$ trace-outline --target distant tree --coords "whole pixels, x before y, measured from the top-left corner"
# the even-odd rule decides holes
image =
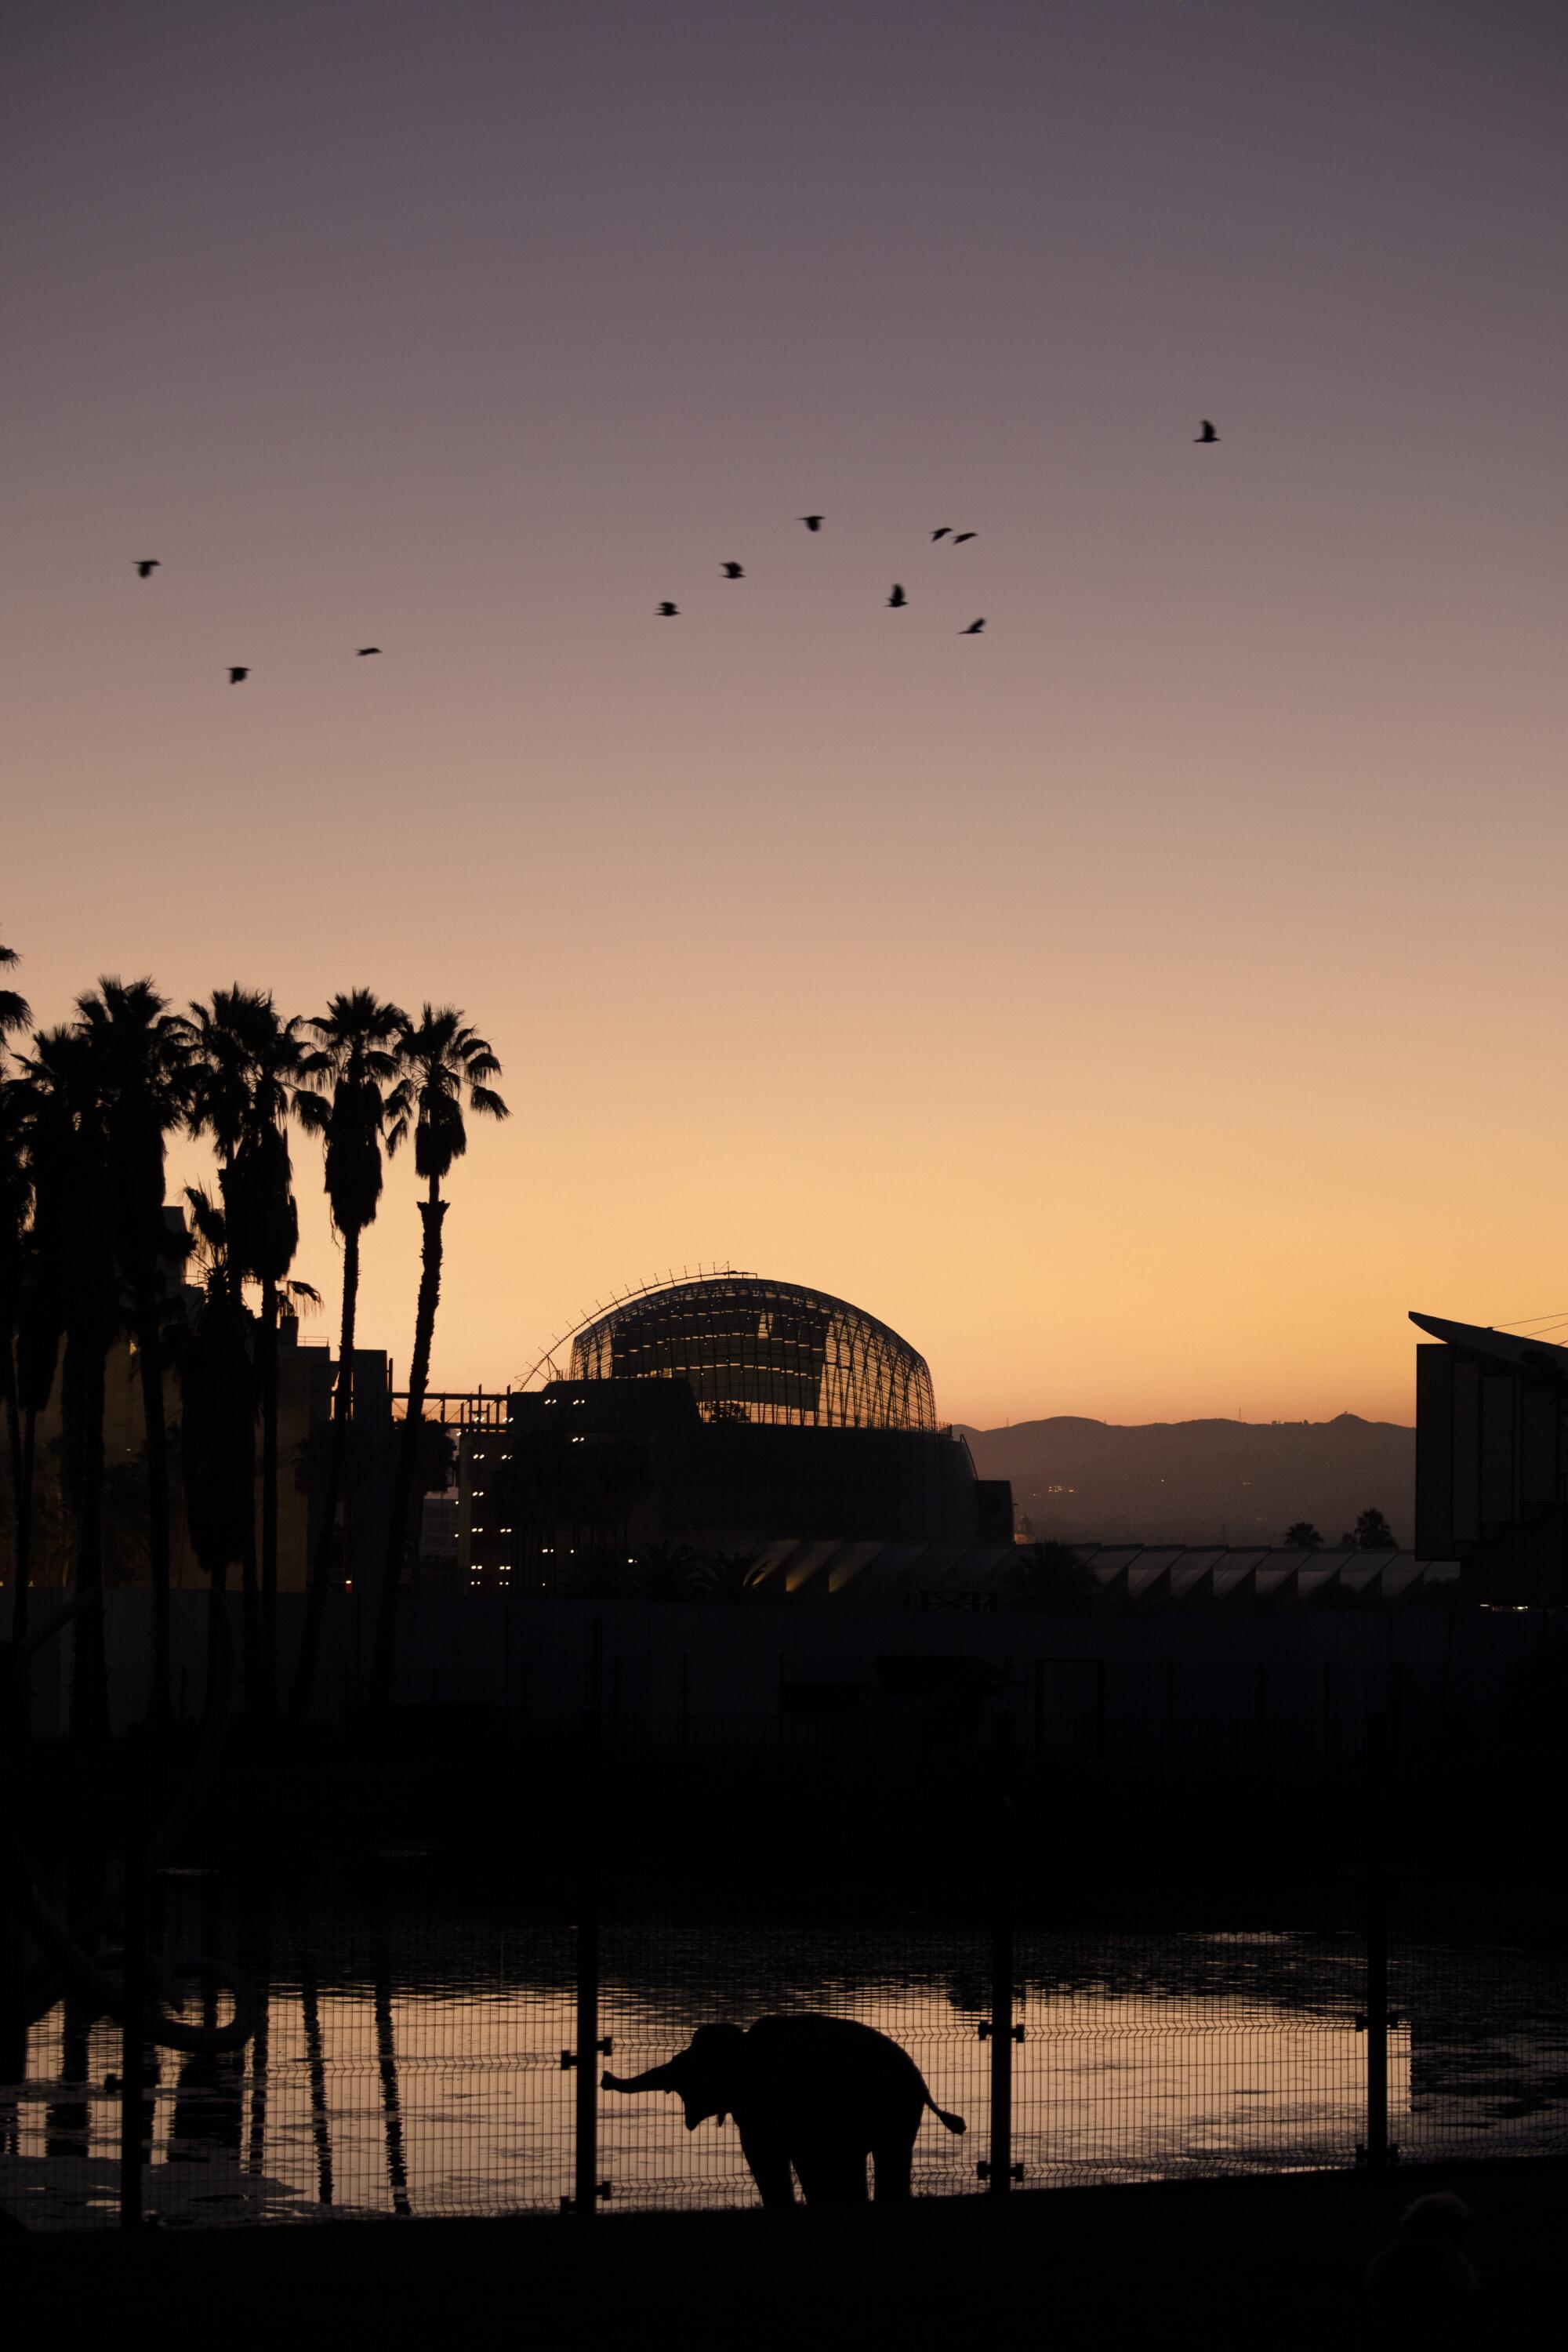
[[[751,1603],[782,1597],[782,1587],[770,1582],[767,1570],[754,1551],[721,1551],[701,1557],[691,1569],[688,1581],[694,1598],[715,1603]]]
[[[147,1567],[149,1559],[149,1514],[147,1458],[144,1451],[129,1460],[106,1465],[103,1486],[102,1523],[102,1573],[105,1589],[131,1585]]]
[[[1314,1552],[1323,1549],[1325,1540],[1313,1523],[1304,1520],[1300,1520],[1291,1524],[1285,1531],[1282,1540],[1285,1548]]]
[[[651,1492],[654,1483],[653,1464],[645,1445],[629,1437],[611,1437],[589,1441],[576,1451],[573,1484],[574,1498],[574,1522],[624,1546],[627,1524],[636,1507]]]
[[[1082,1614],[1093,1607],[1099,1591],[1093,1576],[1073,1545],[1056,1539],[1045,1539],[1020,1549],[1020,1558],[1011,1572],[1016,1598],[1026,1610],[1045,1613]]]
[[[674,1601],[690,1598],[693,1580],[699,1567],[698,1556],[684,1542],[657,1541],[640,1547],[634,1555],[635,1588],[639,1597],[653,1601]]]
[[[1355,1548],[1366,1551],[1384,1551],[1397,1549],[1397,1540],[1384,1515],[1377,1508],[1367,1508],[1358,1516],[1353,1540]]]

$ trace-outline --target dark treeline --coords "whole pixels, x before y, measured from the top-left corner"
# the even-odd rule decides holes
[[[399,1592],[415,1546],[428,1454],[423,1420],[441,1276],[446,1180],[467,1147],[467,1115],[505,1118],[497,1055],[455,1008],[423,1005],[417,1018],[363,988],[342,992],[316,1016],[280,1013],[269,992],[232,986],[177,1013],[148,981],[106,978],[79,997],[69,1023],[36,1030],[25,998],[0,988],[0,1382],[5,1420],[13,1567],[10,1642],[26,1642],[40,1538],[47,1531],[76,1600],[70,1729],[77,1744],[92,1748],[109,1733],[101,1594],[135,1551],[152,1590],[146,1717],[155,1729],[171,1721],[169,1627],[171,1495],[178,1479],[193,1549],[218,1605],[234,1575],[241,1591],[246,1707],[257,1718],[308,1716],[345,1486],[354,1475],[353,1357],[362,1235],[378,1213],[386,1157],[411,1144],[423,1230],[406,1418],[395,1433],[388,1538],[378,1603],[371,1701],[384,1709],[390,1693]],[[279,1462],[279,1324],[320,1298],[293,1271],[300,1234],[291,1139],[296,1128],[324,1146],[324,1184],[344,1264],[338,1360],[326,1440],[300,1465]],[[277,1634],[279,1488],[285,1469],[308,1480],[318,1507],[303,1638],[287,1696],[280,1692]],[[110,1349],[128,1340],[137,1370],[145,1434],[141,1479],[105,1461],[105,1366]],[[216,1160],[215,1187],[187,1189],[183,1219],[165,1211],[165,1150],[180,1134],[206,1139]],[[58,1402],[58,1498],[46,1496],[37,1430]],[[129,1508],[106,1519],[105,1499],[130,1484]]]

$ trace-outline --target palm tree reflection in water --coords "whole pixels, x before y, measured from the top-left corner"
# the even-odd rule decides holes
[[[373,2000],[377,2067],[382,2102],[387,2178],[395,2215],[406,2216],[411,2210],[398,2082],[392,2003],[392,1976],[388,1924],[379,1903],[373,1922],[374,1965]]]
[[[323,2042],[315,1961],[308,1921],[298,1916],[295,1926],[299,1948],[300,1988],[310,2113],[311,2134],[315,2155],[318,2203],[327,2207],[333,2203],[332,2159],[327,2102]]]

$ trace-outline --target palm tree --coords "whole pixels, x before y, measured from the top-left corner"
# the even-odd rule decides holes
[[[1092,1571],[1085,1565],[1076,1546],[1056,1538],[1046,1538],[1022,1549],[1008,1572],[1008,1580],[1020,1606],[1030,1611],[1058,1614],[1085,1614],[1095,1607],[1099,1591]]]
[[[103,1621],[101,1531],[105,1358],[121,1319],[111,1234],[112,1192],[101,1065],[91,1040],[79,1026],[41,1032],[23,1065],[27,1096],[27,1151],[33,1187],[33,1245],[37,1255],[34,1328],[35,1362],[47,1352],[52,1371],[55,1334],[64,1330],[65,1352],[61,1378],[61,1480],[69,1528],[79,1612],[73,1629],[72,1738],[89,1749],[107,1738],[109,1724]]]
[[[334,995],[324,1014],[305,1024],[316,1041],[301,1058],[301,1074],[308,1091],[296,1099],[302,1123],[325,1138],[325,1181],[333,1223],[343,1241],[344,1268],[338,1373],[332,1405],[333,1448],[310,1570],[304,1631],[289,1705],[291,1716],[302,1720],[310,1705],[342,1492],[344,1443],[353,1408],[353,1370],[362,1231],[374,1220],[383,1185],[382,1139],[389,1108],[388,1095],[402,1068],[398,1042],[409,1025],[405,1013],[366,989]]]
[[[0,1391],[4,1398],[11,1479],[13,1576],[16,1579],[13,1614],[23,1621],[14,1633],[19,1640],[26,1626],[26,1584],[17,1577],[26,1507],[24,1493],[24,1444],[18,1393],[16,1351],[27,1259],[32,1187],[26,1152],[26,1098],[24,1087],[0,1070]]]
[[[168,1451],[163,1385],[165,1304],[170,1269],[184,1253],[164,1215],[165,1139],[185,1118],[191,1083],[191,1032],[146,978],[126,983],[107,976],[77,1000],[78,1025],[98,1063],[110,1192],[111,1239],[118,1272],[127,1294],[140,1379],[148,1472],[148,1557],[153,1597],[148,1715],[156,1726],[170,1722],[170,1532]]]
[[[756,1551],[720,1550],[698,1559],[689,1580],[693,1597],[712,1603],[735,1604],[772,1601],[783,1597],[783,1587],[769,1583],[770,1571]]]
[[[395,1154],[412,1132],[416,1176],[426,1183],[426,1197],[418,1203],[423,1228],[422,1260],[405,1417],[395,1460],[385,1562],[378,1612],[371,1685],[373,1708],[384,1709],[390,1699],[396,1613],[404,1559],[416,1539],[415,1480],[441,1276],[444,1221],[448,1204],[440,1194],[454,1162],[467,1151],[464,1096],[468,1110],[500,1120],[509,1115],[507,1105],[487,1082],[502,1073],[489,1043],[466,1024],[461,1011],[424,1003],[418,1024],[405,1023],[397,1043],[404,1071],[388,1101],[387,1150]]]
[[[250,1678],[252,1701],[269,1716],[275,1711],[277,1668],[276,1610],[279,1495],[279,1330],[281,1295],[316,1299],[309,1286],[286,1282],[298,1244],[299,1223],[287,1130],[287,1118],[298,1104],[303,1055],[299,1019],[278,1014],[270,992],[243,990],[237,985],[191,1007],[197,1075],[191,1113],[192,1130],[210,1132],[220,1158],[220,1179],[230,1245],[241,1275],[259,1283],[261,1296],[257,1364],[261,1417],[260,1578],[258,1658]],[[254,1544],[242,1563],[247,1584],[254,1582]]]
[[[224,1611],[227,1568],[254,1548],[254,1433],[256,1404],[251,1320],[243,1305],[241,1271],[233,1255],[229,1224],[222,1210],[204,1191],[188,1187],[185,1193],[195,1246],[195,1261],[203,1301],[178,1350],[182,1398],[182,1466],[187,1521],[198,1564],[208,1577],[211,1600],[208,1668],[209,1689],[220,1636],[217,1621]]]
[[[26,1255],[26,1230],[31,1202],[31,1182],[26,1151],[26,1096],[17,1082],[7,1076],[4,1047],[6,1037],[31,1023],[30,1006],[16,991],[0,988],[0,1392],[4,1399],[12,1486],[14,1603],[14,1637],[19,1640],[26,1630],[27,1611],[26,1570],[20,1567],[26,1549],[26,1501],[24,1493],[24,1437],[18,1393],[16,1351]],[[19,960],[13,950],[0,944],[0,971],[13,968]]]
[[[15,1032],[30,1026],[32,1018],[30,1006],[19,993],[10,989],[0,988],[0,1041]],[[15,968],[19,960],[16,951],[4,945],[0,945],[0,971]]]

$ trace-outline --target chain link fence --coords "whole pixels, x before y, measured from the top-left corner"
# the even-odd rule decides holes
[[[32,2228],[103,2227],[139,2214],[171,2227],[381,2215],[559,2212],[591,2196],[601,2211],[746,2207],[758,2198],[733,2123],[686,2128],[679,2098],[597,2088],[600,2068],[628,2078],[671,2059],[704,2024],[798,2012],[853,2019],[891,2038],[916,2062],[935,2104],[966,2119],[961,2137],[927,2114],[914,2143],[915,2195],[1268,2172],[1563,2151],[1568,2133],[1568,1976],[1549,1921],[1491,1899],[1434,1915],[1430,1886],[1395,1879],[1386,1904],[1354,1889],[1279,1927],[1071,1928],[994,1908],[955,1919],[889,1905],[869,1918],[819,1900],[798,1918],[751,1916],[742,1901],[687,1909],[603,1896],[602,1916],[529,1913],[428,1858],[395,1859],[274,1893],[219,1874],[160,1874],[153,1883],[149,1968],[186,1953],[184,2017],[222,2024],[242,1973],[255,2006],[244,2047],[218,2053],[143,2046],[140,2095],[128,2095],[122,2029],[72,1995],[32,2026],[20,2078],[0,2089],[0,2208]],[[1380,1968],[1388,1988],[1381,2049],[1374,2011]]]

